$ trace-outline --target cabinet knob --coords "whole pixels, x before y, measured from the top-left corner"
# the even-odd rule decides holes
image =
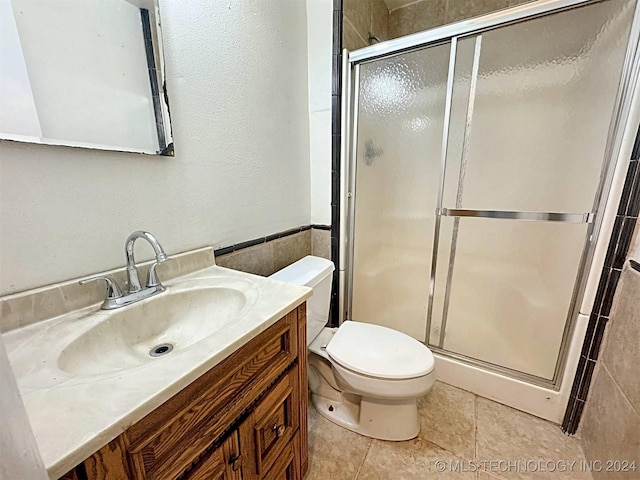
[[[280,438],[284,435],[286,428],[284,425],[274,425],[271,429],[275,432],[276,438]]]
[[[237,455],[235,454],[230,457],[228,462],[231,467],[233,471],[237,471],[241,468],[243,461],[242,455]]]

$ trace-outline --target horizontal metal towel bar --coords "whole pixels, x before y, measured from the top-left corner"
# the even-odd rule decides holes
[[[441,208],[440,213],[442,216],[455,217],[469,217],[482,218],[505,219],[563,222],[568,223],[591,223],[593,219],[592,213],[565,213],[543,212],[507,211],[481,210]]]

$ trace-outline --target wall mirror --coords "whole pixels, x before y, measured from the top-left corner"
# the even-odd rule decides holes
[[[157,0],[0,0],[0,139],[45,144],[60,145],[173,156],[173,147],[167,93],[165,87],[163,53]]]

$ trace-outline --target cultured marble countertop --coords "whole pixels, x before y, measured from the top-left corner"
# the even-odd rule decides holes
[[[224,281],[249,286],[252,305],[244,309],[240,317],[220,330],[184,349],[136,367],[103,374],[72,375],[60,369],[58,357],[78,336],[105,319],[105,313],[96,305],[6,333],[3,337],[41,455],[50,477],[57,478],[67,472],[213,367],[310,297],[313,290],[219,267],[214,266],[164,283],[168,293],[178,288],[186,281]],[[119,310],[123,310],[144,302],[152,302],[157,296]]]

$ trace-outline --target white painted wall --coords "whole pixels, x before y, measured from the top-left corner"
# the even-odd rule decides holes
[[[307,6],[308,38],[309,111],[310,162],[311,224],[331,225],[331,99],[332,59],[332,36],[333,4],[332,0],[306,0]]]
[[[10,0],[0,0],[0,132],[6,135],[26,135],[41,138],[42,134],[22,49],[12,6]]]
[[[175,158],[6,142],[0,143],[0,295],[124,265],[123,240],[132,230],[145,229],[155,233],[169,254],[205,245],[224,246],[310,223],[309,155],[306,10],[304,1],[257,2],[252,0],[217,1],[195,0],[176,2],[160,0],[167,78],[176,153]],[[140,259],[150,256],[150,247],[138,247]]]

